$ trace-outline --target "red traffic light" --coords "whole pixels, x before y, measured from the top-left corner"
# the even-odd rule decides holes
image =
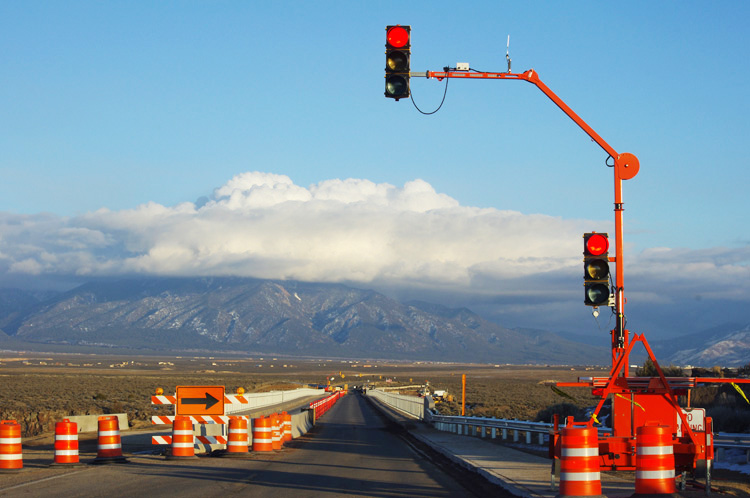
[[[608,238],[604,235],[596,233],[592,233],[586,240],[585,247],[586,252],[591,255],[595,256],[599,256],[608,252],[609,247]]]
[[[387,32],[387,42],[391,47],[398,48],[402,48],[408,45],[409,41],[409,34],[408,30],[401,26],[396,25],[390,28]]]

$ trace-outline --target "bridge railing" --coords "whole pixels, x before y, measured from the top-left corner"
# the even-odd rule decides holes
[[[386,392],[370,389],[367,394],[396,409],[433,425],[436,429],[458,434],[497,437],[499,431],[503,439],[507,439],[511,431],[515,442],[521,441],[520,435],[524,434],[526,444],[532,444],[533,435],[537,434],[537,441],[539,445],[545,445],[549,431],[554,427],[551,423],[479,417],[455,416],[439,415],[425,408],[425,403],[423,398]],[[740,449],[745,451],[748,463],[750,463],[750,434],[744,433],[714,433],[714,447],[718,450],[715,456],[717,461],[721,461],[724,449]],[[598,432],[606,433],[611,432],[611,428],[601,427]]]
[[[423,398],[418,397],[387,392],[376,389],[368,389],[365,394],[395,409],[420,420],[425,420],[425,403]]]
[[[238,412],[280,404],[297,399],[306,397],[319,395],[323,390],[308,388],[300,388],[295,390],[283,391],[273,391],[262,393],[253,393],[243,394],[242,397],[247,403],[235,404],[225,404],[225,412],[227,415]]]

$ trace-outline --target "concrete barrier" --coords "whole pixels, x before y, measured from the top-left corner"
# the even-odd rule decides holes
[[[97,432],[98,430],[98,418],[105,415],[101,414],[99,415],[93,415],[71,416],[65,418],[71,422],[75,422],[78,426],[78,433]],[[123,413],[117,414],[106,414],[109,416],[114,416],[118,417],[119,429],[121,431],[129,430],[129,424],[127,414]]]
[[[308,432],[313,426],[313,412],[310,410],[304,410],[300,412],[292,414],[292,437],[297,438]]]

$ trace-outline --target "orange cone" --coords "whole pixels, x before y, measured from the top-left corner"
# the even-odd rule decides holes
[[[666,426],[644,426],[636,428],[636,469],[635,492],[633,496],[646,495],[668,495],[676,493],[675,478],[675,464],[673,450],[671,429]]]
[[[272,423],[270,418],[266,417],[261,417],[253,419],[252,440],[252,450],[255,452],[273,451],[272,442]]]
[[[600,474],[598,444],[598,430],[593,427],[564,427],[561,434],[561,459],[559,497],[602,496]]]
[[[79,456],[78,427],[76,423],[72,422],[68,419],[55,423],[55,441],[54,445],[55,451],[54,460],[51,465],[62,465],[73,466],[80,465]]]
[[[230,417],[229,422],[227,449],[223,456],[237,457],[238,456],[247,456],[249,453],[248,437],[247,418],[238,416],[236,417]]]
[[[94,464],[125,463],[129,461],[123,456],[122,451],[118,417],[114,416],[102,416],[98,418],[98,442],[97,457],[90,463]]]
[[[3,420],[0,424],[0,471],[5,472],[12,472],[17,471],[23,468],[22,450],[21,427],[15,420]]]
[[[187,416],[176,416],[173,422],[171,453],[166,458],[171,460],[180,459],[196,459],[194,447],[194,434],[192,420]]]

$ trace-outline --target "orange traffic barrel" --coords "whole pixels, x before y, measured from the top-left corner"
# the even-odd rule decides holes
[[[176,416],[173,422],[171,453],[166,458],[171,460],[180,459],[196,459],[194,445],[194,434],[192,421],[190,417],[186,416]]]
[[[226,453],[222,456],[245,456],[249,454],[248,435],[247,419],[244,417],[238,416],[234,416],[229,419],[228,437]]]
[[[282,427],[282,423],[281,418],[278,413],[271,414],[272,424],[272,446],[273,450],[281,450],[282,446],[282,433],[281,435]]]
[[[574,496],[602,496],[600,475],[598,441],[598,430],[593,427],[564,427],[561,432],[561,455],[559,496],[563,497]]]
[[[282,432],[282,443],[293,440],[292,433],[292,419],[291,414],[286,412],[282,412],[281,416],[282,416],[283,431]]]
[[[671,428],[666,426],[643,426],[636,429],[636,455],[635,496],[641,495],[676,494],[675,477],[675,463],[673,451]]]
[[[117,416],[102,416],[98,418],[98,437],[97,456],[91,463],[95,464],[116,463],[125,463],[128,461],[122,454],[121,440],[119,426],[119,421]]]
[[[80,465],[79,456],[78,428],[77,423],[72,422],[68,419],[64,419],[60,422],[56,422],[55,427],[55,440],[54,447],[55,449],[53,465],[66,465],[71,466]]]
[[[16,420],[3,420],[0,424],[0,471],[7,472],[17,471],[23,468],[22,451],[21,427]]]
[[[273,451],[272,442],[272,422],[270,418],[266,417],[254,418],[252,424],[252,451]]]

